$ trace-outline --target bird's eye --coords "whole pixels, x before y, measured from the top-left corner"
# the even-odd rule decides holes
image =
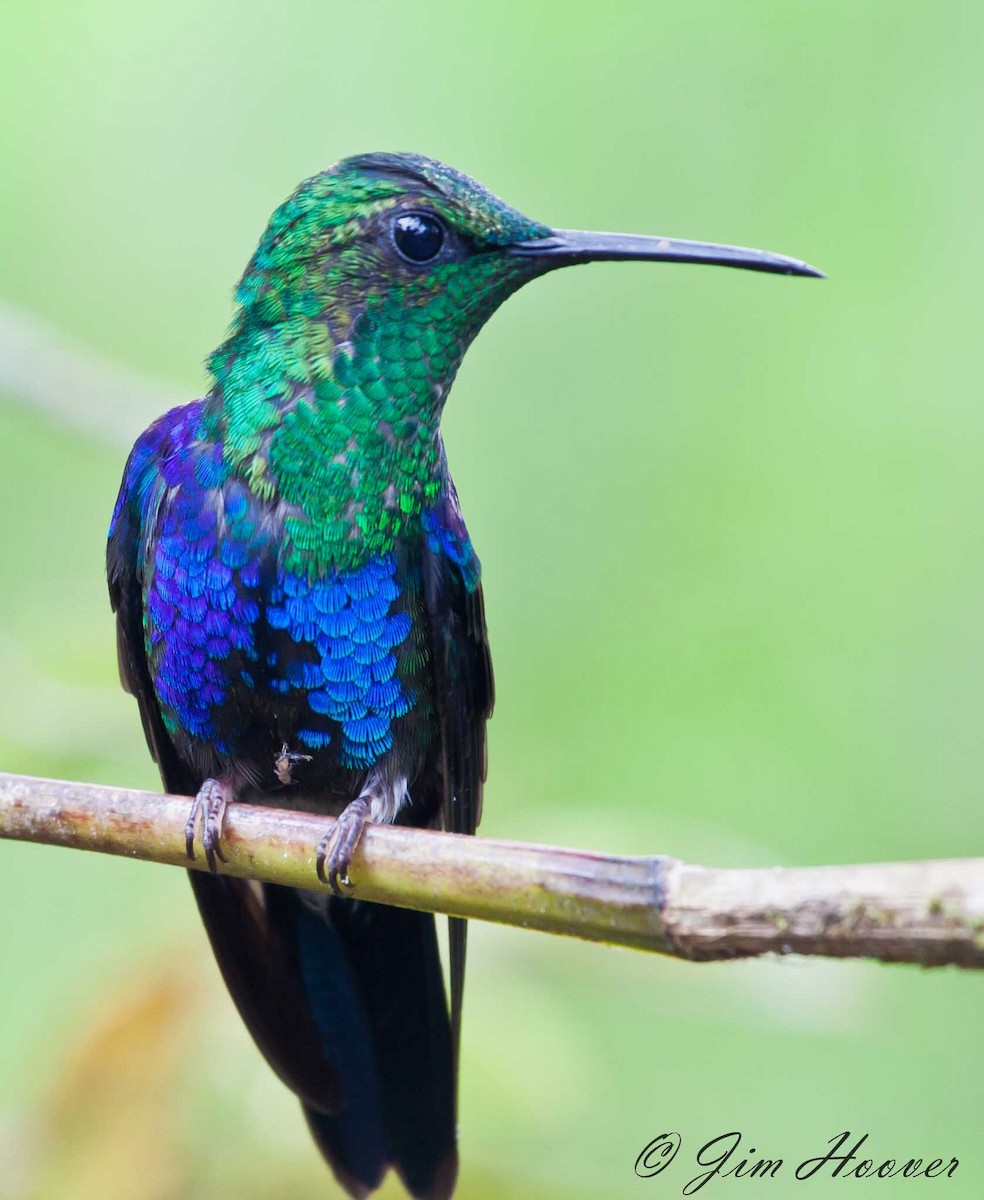
[[[445,241],[445,230],[441,221],[435,215],[425,212],[405,212],[396,217],[393,226],[393,236],[396,247],[401,256],[409,262],[418,264],[430,262],[438,255]]]

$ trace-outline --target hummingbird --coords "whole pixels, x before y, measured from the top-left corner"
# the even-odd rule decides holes
[[[478,558],[463,520],[440,432],[442,410],[464,352],[487,319],[517,288],[557,268],[603,260],[703,263],[805,277],[822,274],[801,261],[764,251],[670,238],[562,230],[533,221],[454,168],[416,154],[370,153],[345,159],[307,180],[275,211],[235,291],[235,316],[227,338],[208,358],[208,394],[159,418],[137,440],[127,462],[108,537],[107,570],[123,686],[137,699],[146,739],[167,791],[194,797],[185,834],[189,860],[199,840],[209,871],[189,870],[190,881],[221,973],[245,1023],[273,1070],[299,1098],[312,1135],[342,1187],[353,1197],[367,1197],[393,1167],[411,1195],[424,1200],[450,1198],[457,1177],[456,1092],[466,944],[465,921],[450,918],[446,993],[433,916],[362,901],[348,879],[349,866],[367,821],[474,834],[481,814],[493,680]],[[255,884],[220,874],[223,814],[232,801],[295,807],[336,818],[314,852],[321,890]]]

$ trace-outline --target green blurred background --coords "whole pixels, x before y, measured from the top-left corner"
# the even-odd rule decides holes
[[[9,770],[152,788],[156,781],[133,702],[120,691],[103,572],[103,540],[128,445],[154,414],[203,388],[202,358],[224,335],[231,289],[272,209],[299,180],[342,155],[368,149],[414,149],[451,161],[545,222],[765,245],[816,262],[831,278],[818,282],[671,266],[607,265],[555,274],[512,299],[470,350],[448,409],[445,432],[463,506],[484,563],[498,690],[483,833],[728,865],[811,864],[980,853],[984,621],[984,412],[979,383],[984,8],[970,3],[576,3],[128,3],[8,3],[0,55],[0,503],[0,765]],[[687,1153],[733,1127],[763,1153],[798,1162],[845,1129],[870,1133],[873,1156],[962,1158],[947,1197],[980,1197],[981,980],[966,973],[796,961],[697,966],[509,930],[473,928],[463,1066],[461,1197],[675,1195],[689,1176],[681,1160],[657,1182],[634,1178],[635,1155],[659,1131],[680,1130]],[[9,844],[0,852],[0,1198],[288,1198],[335,1194],[291,1098],[263,1065],[225,998],[180,871]],[[840,1195],[841,1180],[812,1181],[811,1196]],[[782,1197],[791,1186],[783,1175],[757,1189]],[[893,1197],[899,1184],[854,1184]]]

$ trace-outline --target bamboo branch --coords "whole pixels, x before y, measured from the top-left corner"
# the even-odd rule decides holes
[[[487,920],[644,949],[696,961],[749,957],[771,952],[984,968],[984,858],[828,867],[735,870],[700,867],[666,857],[622,857],[388,826],[369,826],[356,852],[350,873],[353,897],[405,907]],[[203,870],[201,851],[193,864],[184,856],[184,828],[190,805],[189,798],[0,773],[0,837],[77,848]],[[318,890],[314,859],[316,845],[330,826],[330,819],[303,812],[241,804],[229,807],[223,826],[224,874]]]

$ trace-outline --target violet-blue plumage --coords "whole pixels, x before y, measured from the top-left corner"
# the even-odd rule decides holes
[[[393,745],[392,721],[411,711],[415,693],[393,677],[397,664],[396,652],[407,640],[413,622],[407,611],[398,611],[402,592],[396,581],[397,562],[394,555],[371,559],[359,570],[344,572],[333,571],[325,578],[310,581],[287,572],[278,576],[264,614],[271,629],[283,630],[292,642],[281,676],[272,678],[273,687],[283,695],[294,689],[304,693],[309,710],[308,723],[295,731],[295,738],[307,749],[325,749],[334,735],[339,742],[338,761],[346,769],[372,768]]]
[[[146,601],[144,625],[145,650],[165,729],[180,738],[210,744],[214,753],[232,753],[229,736],[221,730],[220,718],[235,673],[240,683],[247,663],[256,663],[255,629],[260,611],[257,588],[242,578],[242,568],[263,550],[249,517],[249,495],[241,483],[228,480],[229,473],[212,446],[200,439],[201,404],[171,412],[144,435],[134,452],[121,496],[131,493],[130,512],[150,534],[151,556],[146,565]],[[219,511],[224,515],[220,534]],[[160,454],[155,465],[152,452]]]
[[[274,507],[257,498],[225,468],[215,445],[201,439],[201,403],[170,412],[140,439],[130,459],[111,533],[115,537],[122,509],[142,529],[150,528],[153,551],[147,572],[144,636],[151,677],[166,729],[180,739],[208,744],[213,750],[241,761],[256,757],[255,729],[229,722],[227,710],[242,711],[245,691],[260,694],[258,705],[288,696],[297,703],[279,707],[267,738],[269,745],[297,742],[304,748],[322,751],[334,744],[338,764],[349,770],[371,769],[393,746],[392,722],[408,714],[417,701],[413,663],[405,659],[401,676],[397,677],[400,652],[409,638],[414,620],[399,582],[397,554],[374,556],[358,569],[330,572],[313,580],[278,567],[270,531],[278,524]],[[425,517],[434,550],[462,566],[472,556],[433,508]],[[262,662],[257,645],[277,645]],[[288,641],[274,639],[281,630]]]
[[[444,504],[437,508],[424,510],[421,515],[423,529],[426,534],[429,548],[435,555],[441,554],[460,569],[463,583],[469,592],[474,591],[480,582],[481,568],[456,504],[450,505]]]

